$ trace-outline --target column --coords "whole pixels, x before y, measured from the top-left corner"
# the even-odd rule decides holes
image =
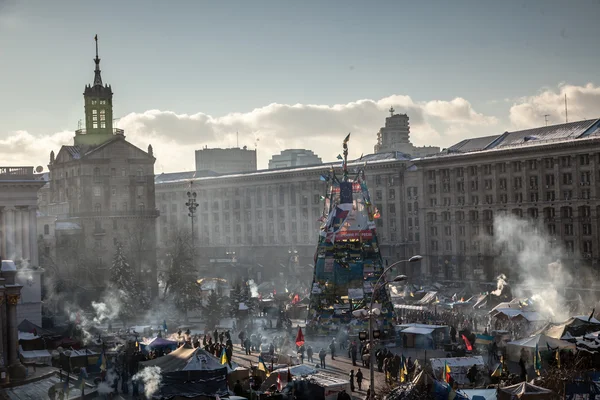
[[[11,207],[5,208],[3,213],[4,215],[5,239],[5,252],[7,252],[3,256],[7,259],[13,260],[15,257],[15,234],[14,217],[15,209]]]
[[[26,207],[20,210],[21,218],[21,223],[22,231],[21,229],[22,251],[22,256],[24,260],[30,260],[30,254],[29,221],[29,211]],[[29,266],[29,262],[25,265]]]
[[[29,222],[28,226],[29,238],[29,253],[30,265],[35,266],[39,266],[39,259],[37,239],[37,207],[29,207]]]
[[[5,243],[6,239],[6,234],[5,221],[4,223],[6,213],[4,207],[3,207],[1,208],[0,209],[0,258],[5,257],[3,258],[7,258],[6,251],[6,245]]]
[[[6,297],[7,301],[7,330],[8,342],[7,351],[8,367],[10,378],[16,380],[21,380],[25,378],[26,374],[26,369],[20,362],[18,352],[18,336],[17,313],[17,306],[20,296],[21,286],[14,286],[7,289],[7,293]]]
[[[16,208],[14,212],[14,224],[15,228],[14,239],[14,251],[15,255],[12,261],[15,261],[19,259],[23,259],[23,251],[22,232],[23,228],[22,223],[22,215],[21,217],[22,212],[20,208]]]

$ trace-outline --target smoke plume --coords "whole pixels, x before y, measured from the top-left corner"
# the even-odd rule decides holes
[[[258,287],[254,281],[255,280],[249,280],[248,283],[250,289],[251,295],[251,297],[255,298],[259,297],[258,288]]]
[[[511,276],[511,287],[515,296],[520,297],[528,297],[527,293],[535,293],[531,298],[536,304],[534,308],[543,315],[555,321],[565,320],[570,316],[566,301],[563,295],[564,289],[573,283],[573,278],[568,268],[564,267],[560,260],[566,259],[567,255],[561,244],[552,237],[547,235],[537,226],[526,220],[511,216],[495,217],[494,224],[494,239],[496,247],[502,250],[502,256],[512,262],[513,269]],[[498,282],[498,288],[493,294],[500,294],[505,282],[505,276],[500,275]]]
[[[135,374],[131,380],[140,382],[144,385],[144,389],[146,398],[151,398],[158,391],[161,381],[161,371],[160,367],[154,366],[150,366],[152,367],[147,367]]]
[[[496,278],[497,284],[497,289],[490,293],[496,296],[500,296],[505,285],[506,285],[506,281],[507,277],[503,274],[501,274]]]

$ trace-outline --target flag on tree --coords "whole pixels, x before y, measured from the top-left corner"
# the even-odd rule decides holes
[[[297,346],[301,346],[305,343],[303,334],[301,328],[302,327],[299,327],[295,342]]]

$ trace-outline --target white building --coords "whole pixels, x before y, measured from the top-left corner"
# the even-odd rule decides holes
[[[310,150],[302,149],[286,149],[279,154],[274,156],[269,160],[268,169],[286,168],[293,167],[299,167],[311,165],[318,165],[323,163],[320,157],[319,157]]]
[[[44,185],[44,181],[34,174],[33,167],[0,167],[0,259],[13,260],[17,268],[16,283],[23,286],[21,293],[17,297],[17,324],[26,318],[37,324],[41,324],[41,290],[40,275],[42,271],[37,269],[39,265],[38,254],[38,240],[36,216],[37,204],[37,191]]]
[[[413,158],[423,157],[435,154],[440,152],[440,148],[432,146],[416,147],[410,141],[410,134],[409,117],[405,114],[394,114],[394,109],[390,107],[390,117],[386,118],[385,126],[380,129],[377,135],[377,143],[374,148],[375,153],[382,153],[394,151],[401,152],[409,155]]]

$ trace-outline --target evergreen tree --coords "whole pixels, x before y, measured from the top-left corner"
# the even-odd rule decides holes
[[[243,300],[243,295],[241,283],[238,281],[232,288],[230,292],[229,305],[229,310],[230,316],[234,318],[238,315],[239,309],[239,305]]]
[[[206,330],[211,330],[215,328],[219,322],[222,316],[223,304],[222,298],[216,290],[212,290],[207,300],[206,305],[202,307],[203,315],[205,323]]]
[[[139,282],[136,282],[135,273],[126,258],[123,251],[123,247],[121,243],[117,241],[116,246],[116,250],[112,265],[109,271],[110,275],[110,280],[113,289],[117,291],[121,301],[119,313],[120,318],[124,323],[136,316],[140,309],[144,309],[148,306],[148,302],[144,295]]]

